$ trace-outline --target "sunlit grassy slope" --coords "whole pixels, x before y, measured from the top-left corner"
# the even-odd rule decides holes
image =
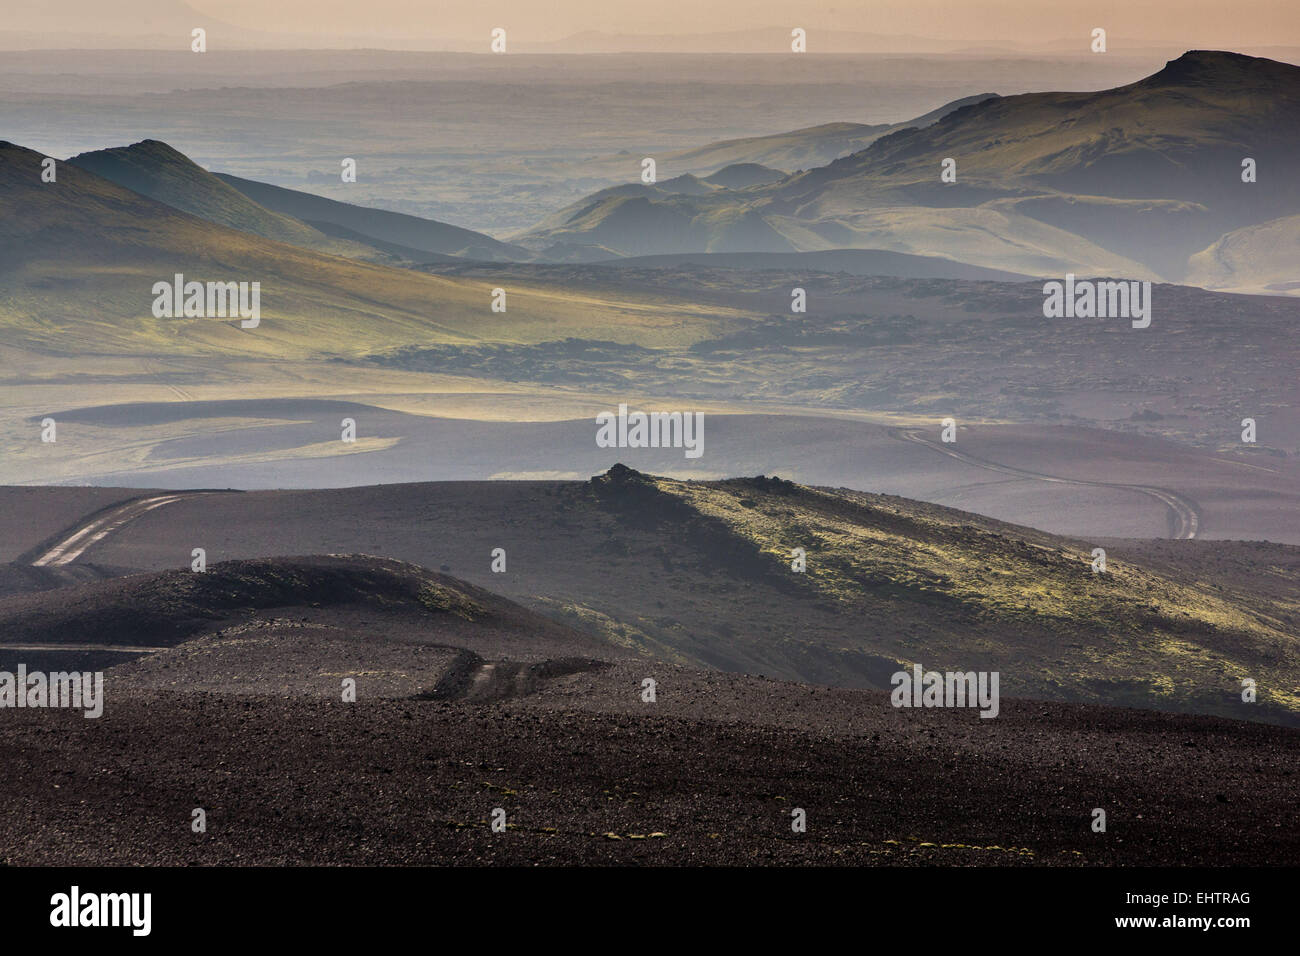
[[[207,222],[67,164],[59,164],[56,183],[41,182],[41,154],[7,143],[0,146],[0,332],[8,346],[65,354],[245,355],[286,359],[357,355],[400,345],[485,342],[531,343],[599,332],[602,339],[643,344],[690,344],[729,324],[727,310],[676,305],[665,297],[632,297],[510,283],[506,288],[506,313],[491,311],[493,280],[439,277],[334,257]],[[159,319],[152,316],[153,283],[171,280],[175,272],[195,281],[256,281],[261,283],[261,325],[255,329],[241,329],[237,318]]]
[[[1300,720],[1300,675],[1295,628],[1300,612],[1294,589],[1288,598],[1234,592],[1188,577],[1157,573],[1111,552],[1105,573],[1093,573],[1091,545],[907,499],[841,490],[816,490],[772,478],[690,483],[630,473],[594,480],[635,499],[650,514],[672,514],[683,528],[709,527],[718,570],[739,571],[757,587],[785,592],[792,607],[812,602],[839,622],[822,624],[818,613],[789,613],[789,654],[798,656],[800,645],[873,658],[879,684],[896,668],[918,662],[928,669],[998,670],[1003,693],[1238,715],[1253,714]],[[744,592],[718,608],[735,622],[746,619]],[[1259,703],[1242,705],[1243,678],[1257,681]],[[806,550],[807,572],[790,570],[794,548]],[[743,647],[754,635],[737,624],[732,641]]]

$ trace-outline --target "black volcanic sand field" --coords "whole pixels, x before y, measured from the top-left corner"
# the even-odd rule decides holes
[[[45,643],[66,668],[91,666],[85,646],[151,645],[105,674],[105,715],[93,720],[69,710],[0,710],[0,845],[7,864],[571,863],[1076,865],[1290,863],[1300,854],[1300,731],[1266,724],[1004,698],[997,719],[981,719],[975,710],[895,710],[885,693],[834,689],[684,668],[623,656],[591,638],[446,575],[375,557],[335,557],[229,562],[200,575],[172,572],[98,581],[0,601],[7,635]],[[789,824],[795,807],[807,811],[808,832],[796,835]],[[488,820],[498,806],[507,813],[507,831],[494,834]],[[1089,828],[1095,807],[1108,811],[1107,833]],[[341,680],[356,679],[358,700],[341,701]],[[195,807],[207,811],[207,833],[190,830]],[[657,681],[656,702],[642,701],[642,680]]]
[[[1,749],[7,769],[0,820],[7,864],[825,863],[954,864],[965,865],[1288,864],[1300,853],[1296,822],[1298,733],[1218,720],[1008,701],[996,722],[950,712],[893,711],[883,694],[842,694],[727,677],[681,689],[698,706],[726,710],[726,720],[677,716],[668,704],[642,705],[642,713],[590,713],[549,702],[545,695],[494,704],[374,699],[345,704],[313,699],[167,694],[117,700],[98,722],[65,712],[7,715]],[[859,710],[849,734],[803,726],[779,728],[762,723],[774,695],[784,698],[793,724],[802,709],[830,722]],[[487,820],[496,806],[507,811],[508,831],[493,834]],[[1108,809],[1108,833],[1089,831],[1091,809]],[[193,807],[208,811],[208,833],[189,831]],[[790,832],[793,807],[808,811],[808,833]],[[638,684],[622,688],[634,700]]]

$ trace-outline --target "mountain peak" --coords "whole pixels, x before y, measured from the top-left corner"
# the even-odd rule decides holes
[[[147,138],[122,148],[123,151],[150,153],[181,157],[189,161],[188,157],[164,141]]]
[[[147,160],[153,162],[163,161],[171,163],[179,162],[189,166],[198,166],[189,157],[165,142],[154,139],[144,139],[127,146],[107,148],[80,154],[71,158],[69,162],[77,163],[97,157],[111,157],[115,159],[136,161]]]
[[[1168,62],[1162,70],[1148,78],[1145,82],[1158,85],[1219,86],[1226,84],[1247,85],[1270,84],[1284,80],[1293,83],[1300,74],[1300,67],[1270,59],[1217,50],[1191,50]]]

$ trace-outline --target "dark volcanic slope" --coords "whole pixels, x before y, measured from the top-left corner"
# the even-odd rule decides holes
[[[347,665],[357,663],[373,682],[402,695],[434,691],[450,669],[463,673],[477,655],[510,653],[517,660],[544,661],[552,657],[608,649],[600,640],[552,621],[489,592],[446,575],[392,560],[356,555],[222,562],[199,574],[188,570],[126,576],[0,598],[0,663],[11,668],[35,647],[60,658],[68,669],[79,667],[78,654],[99,649],[126,648],[159,652],[127,670],[132,684],[232,689],[269,688],[279,692],[337,694],[340,680],[324,678],[361,673]],[[463,648],[470,654],[450,654],[431,664],[420,655],[430,648]]]
[[[581,863],[840,863],[1044,865],[1286,863],[1299,852],[1300,731],[1257,723],[1004,699],[997,719],[981,719],[974,710],[895,710],[885,693],[829,689],[628,659],[594,660],[590,640],[452,578],[378,559],[332,557],[231,563],[199,575],[179,572],[80,585],[44,611],[45,638],[69,661],[83,661],[65,629],[91,625],[98,604],[103,629],[79,633],[102,646],[130,637],[167,646],[106,672],[104,716],[88,720],[72,710],[0,710],[0,862],[12,864]],[[2,603],[39,640],[30,600]],[[507,811],[507,832],[493,834],[487,821],[496,807]],[[357,700],[344,703],[338,688],[347,676],[357,680]],[[1092,810],[1107,810],[1107,833],[1091,831]],[[807,833],[791,832],[791,811],[807,812]],[[207,813],[206,833],[190,829],[196,807]],[[658,682],[653,703],[641,696],[645,678]]]
[[[205,546],[210,562],[292,551],[300,553],[371,552],[445,570],[507,596],[623,651],[689,665],[839,686],[884,689],[899,666],[999,671],[1005,695],[1218,714],[1226,717],[1294,722],[1298,713],[1295,576],[1274,572],[1276,552],[1226,544],[1239,568],[1227,578],[1181,572],[1169,562],[1150,567],[1121,543],[1107,542],[1107,573],[1091,572],[1093,542],[1068,539],[902,498],[806,487],[770,478],[682,482],[617,468],[589,482],[427,484],[318,492],[217,495],[182,500],[145,514],[88,551],[83,560],[113,566],[187,568],[191,547]],[[0,604],[12,629],[25,629],[43,598]],[[1257,681],[1259,701],[1241,701],[1241,680]],[[507,552],[507,573],[489,570],[495,547]],[[807,572],[790,569],[794,548],[806,551]],[[59,597],[61,615],[78,599]]]

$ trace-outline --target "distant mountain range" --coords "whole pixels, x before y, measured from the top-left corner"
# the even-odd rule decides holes
[[[618,187],[583,198],[515,239],[529,248],[562,250],[567,258],[698,253],[804,252],[857,247],[936,257],[1028,275],[1101,274],[1170,281],[1200,281],[1215,289],[1285,292],[1298,277],[1287,272],[1285,256],[1267,253],[1295,234],[1287,217],[1300,213],[1300,185],[1289,173],[1300,145],[1300,67],[1232,53],[1193,50],[1139,83],[1095,93],[1037,93],[1006,97],[987,95],[942,111],[935,121],[887,130],[835,125],[675,154],[676,158],[706,155],[732,162],[775,162],[782,149],[851,143],[855,137],[871,141],[861,150],[778,180],[737,190],[680,189],[675,179],[655,187]],[[1253,159],[1257,182],[1243,182],[1244,161]],[[954,161],[955,182],[941,181],[945,160]]]
[[[674,177],[658,184],[660,189],[678,193],[690,193],[683,176],[702,177],[717,187],[740,188],[775,181],[790,173],[824,165],[864,149],[882,136],[907,128],[922,128],[933,124],[956,109],[996,97],[992,92],[960,98],[915,118],[895,124],[868,124],[837,122],[773,134],[725,140],[655,156],[659,172]],[[625,153],[586,166],[588,170],[615,179],[625,174],[629,160]],[[740,170],[757,169],[747,175]]]
[[[779,134],[730,140],[668,154],[663,159],[664,168],[696,173],[719,168],[725,164],[748,163],[762,164],[791,172],[825,165],[839,158],[863,150],[882,136],[907,128],[924,128],[932,125],[955,110],[996,97],[995,93],[984,93],[961,98],[906,122],[891,124],[830,123]]]
[[[8,225],[0,241],[11,253],[0,272],[2,286],[49,255],[40,281],[14,292],[8,312],[49,310],[34,290],[62,288],[69,303],[79,274],[99,261],[115,265],[98,275],[110,300],[127,264],[151,276],[172,275],[189,255],[194,263],[247,261],[249,275],[279,272],[278,294],[299,290],[297,304],[319,318],[336,310],[427,315],[427,277],[410,269],[482,262],[596,262],[653,257],[642,264],[695,263],[725,268],[799,267],[798,254],[817,253],[820,266],[848,272],[916,277],[1012,279],[1028,276],[1101,275],[1195,284],[1218,290],[1266,293],[1300,292],[1300,186],[1289,172],[1300,149],[1300,67],[1231,53],[1192,51],[1136,84],[1094,93],[981,94],[958,100],[910,121],[893,125],[827,124],[775,135],[724,141],[656,157],[668,179],[613,185],[572,204],[510,242],[442,222],[348,203],[205,169],[156,139],[81,154],[61,164],[57,186],[39,181],[40,155],[8,144],[0,149],[0,174],[14,185],[0,199]],[[336,278],[349,271],[348,288],[381,280],[397,296],[342,292],[319,309],[323,273]],[[387,280],[354,272],[367,264],[399,266]],[[1243,182],[1243,164],[1253,165],[1257,181]],[[948,164],[956,181],[940,178]],[[61,228],[76,234],[55,242]]]

